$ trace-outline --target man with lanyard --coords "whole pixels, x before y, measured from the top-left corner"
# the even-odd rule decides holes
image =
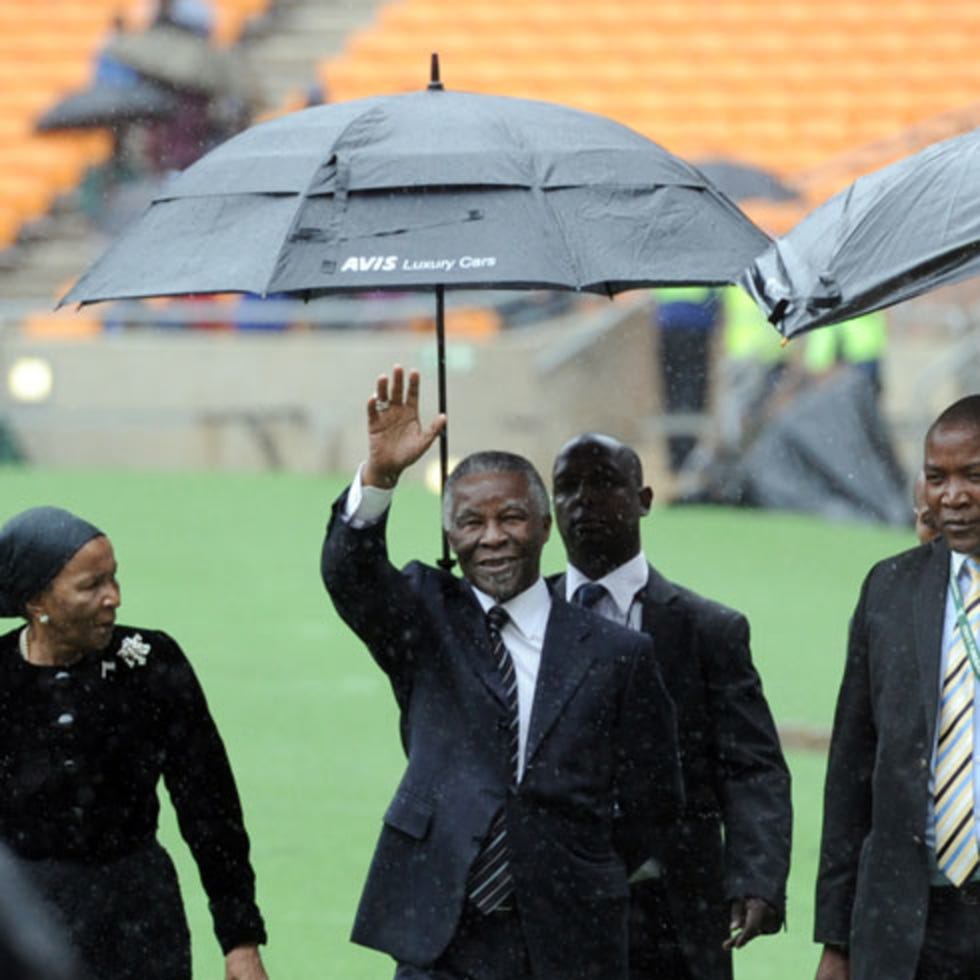
[[[866,577],[851,626],[847,659],[836,711],[826,781],[823,833],[816,899],[815,939],[824,946],[817,972],[818,980],[948,980],[980,976],[980,860],[977,801],[980,784],[977,695],[980,658],[980,393],[959,400],[941,414],[926,434],[924,458],[925,500],[940,533],[939,539],[878,563]]]

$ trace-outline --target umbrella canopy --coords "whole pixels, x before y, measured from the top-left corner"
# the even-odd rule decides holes
[[[732,199],[738,202],[746,200],[765,200],[777,202],[785,202],[799,199],[799,192],[765,169],[754,165],[733,160],[720,158],[695,161],[697,168],[710,179],[712,183]]]
[[[933,288],[965,279],[980,272],[980,128],[944,141],[855,181],[852,185],[823,204],[755,259],[739,281],[781,333],[788,337],[819,326],[838,322],[906,300]]]
[[[635,132],[606,118],[544,102],[434,90],[313,107],[254,126],[202,157],[162,191],[143,218],[107,252],[64,299],[71,302],[219,291],[316,294],[344,290],[434,288],[557,288],[609,293],[650,285],[729,283],[770,240],[691,166]]]
[[[179,100],[172,94],[147,81],[135,81],[127,84],[96,84],[70,94],[58,102],[38,118],[34,127],[40,132],[111,127],[130,122],[144,122],[173,116],[179,108]]]
[[[77,283],[62,303],[216,292],[277,293],[308,297],[340,291],[430,289],[436,294],[440,410],[445,411],[443,304],[445,288],[566,289],[610,294],[642,286],[730,283],[770,239],[694,168],[636,132],[607,118],[549,103],[442,90],[434,58],[432,83],[426,91],[313,107],[253,126],[210,152],[167,185],[144,214]],[[448,447],[441,441],[444,478]]]

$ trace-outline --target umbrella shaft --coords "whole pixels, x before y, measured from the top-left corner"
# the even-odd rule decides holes
[[[440,413],[447,414],[445,336],[445,289],[440,284],[436,289],[437,374],[438,380],[438,408]],[[444,495],[448,472],[448,419],[439,435],[440,467],[440,500]],[[443,527],[442,534],[442,554],[438,564],[446,570],[452,569],[453,563],[450,552],[448,537]]]

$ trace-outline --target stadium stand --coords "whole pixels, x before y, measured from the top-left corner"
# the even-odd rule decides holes
[[[25,224],[44,215],[59,196],[77,186],[88,168],[107,160],[112,144],[107,131],[48,134],[35,134],[34,121],[47,108],[68,93],[89,84],[95,55],[116,17],[122,17],[127,28],[138,29],[146,24],[154,12],[154,4],[145,0],[5,0],[0,7],[0,250],[15,243]],[[269,0],[213,0],[214,38],[219,43],[229,43],[237,37],[245,22],[268,7]]]
[[[322,57],[311,77],[331,102],[424,87],[430,51],[439,50],[447,87],[558,101],[615,117],[690,160],[725,158],[761,166],[804,193],[796,202],[742,201],[743,207],[770,232],[784,232],[810,208],[860,174],[980,122],[980,65],[972,43],[980,28],[980,6],[970,0],[851,0],[774,2],[770,0],[604,0],[524,0],[394,0],[381,4],[359,0],[363,20],[376,8],[373,21],[349,34],[339,54]],[[26,224],[43,214],[93,166],[108,159],[112,143],[107,132],[35,135],[33,120],[65,93],[89,82],[94,56],[118,15],[130,30],[147,25],[155,0],[6,0],[0,7],[0,250],[16,241]],[[248,21],[276,9],[332,6],[289,0],[212,0],[215,36],[220,43],[234,42]],[[303,107],[307,87],[291,90],[272,115]]]
[[[342,53],[319,64],[319,79],[335,100],[417,89],[425,84],[429,52],[439,51],[446,87],[562,102],[616,118],[689,160],[721,157],[750,162],[804,190],[804,199],[793,204],[746,202],[746,210],[772,231],[784,231],[812,206],[860,174],[980,122],[980,65],[974,41],[980,34],[980,6],[970,0],[829,0],[664,0],[655,4],[645,0],[468,0],[392,0],[381,8],[372,24],[351,37]]]

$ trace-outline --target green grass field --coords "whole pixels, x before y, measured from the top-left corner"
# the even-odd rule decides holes
[[[241,791],[270,939],[265,956],[272,980],[387,980],[393,972],[388,958],[351,945],[346,938],[386,802],[402,769],[395,714],[385,680],[335,615],[318,579],[319,548],[330,502],[345,480],[289,475],[145,474],[38,470],[0,467],[0,519],[34,504],[55,503],[74,510],[107,530],[117,551],[123,595],[121,621],[170,631],[195,663],[232,758]],[[798,516],[701,508],[661,508],[645,524],[647,551],[668,576],[743,610],[752,620],[754,656],[779,725],[829,726],[842,664],[847,623],[863,575],[874,560],[912,545],[911,533],[858,525],[832,525]],[[795,802],[794,856],[787,932],[757,942],[736,956],[737,980],[782,980],[813,975],[817,951],[810,938],[824,759],[820,753],[790,750]],[[391,524],[395,562],[438,555],[438,508],[435,498],[416,484],[400,489]],[[165,803],[162,835],[178,863],[194,937],[195,976],[221,977],[220,956],[196,873]],[[563,561],[557,535],[545,553],[545,571],[557,570]]]

